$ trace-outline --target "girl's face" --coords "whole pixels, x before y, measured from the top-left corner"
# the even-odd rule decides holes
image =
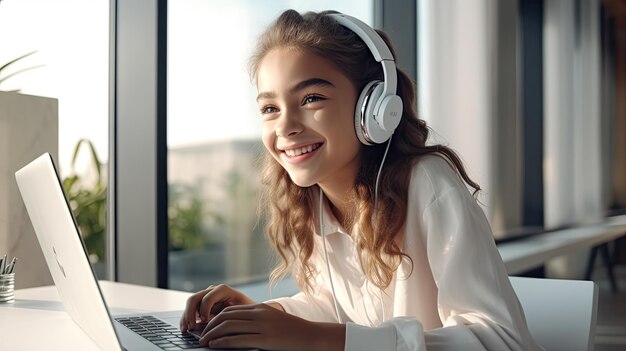
[[[294,183],[302,187],[320,184],[352,186],[358,170],[360,144],[354,130],[354,112],[357,98],[355,87],[348,77],[334,67],[328,60],[306,51],[289,48],[278,48],[270,51],[262,60],[257,74],[258,104],[262,120],[263,143],[269,152],[285,169]]]

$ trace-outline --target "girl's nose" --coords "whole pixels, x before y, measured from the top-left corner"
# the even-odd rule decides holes
[[[301,122],[300,117],[297,112],[290,112],[285,109],[279,118],[276,127],[275,131],[277,136],[282,137],[287,137],[297,135],[303,131],[304,127]]]

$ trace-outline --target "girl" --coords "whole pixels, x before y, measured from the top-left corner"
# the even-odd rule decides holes
[[[271,275],[274,281],[290,272],[303,292],[259,304],[226,285],[211,286],[189,298],[180,324],[183,331],[196,328],[199,322],[208,322],[202,333],[201,344],[221,348],[256,348],[280,350],[540,350],[530,336],[522,310],[495,245],[488,221],[465,184],[470,186],[475,194],[481,189],[468,176],[458,156],[444,145],[427,145],[429,129],[416,115],[413,84],[404,72],[396,69],[387,37],[355,19],[332,12],[300,14],[291,10],[284,12],[261,37],[251,61],[251,74],[259,92],[257,100],[263,124],[263,142],[267,152],[264,169],[269,239],[283,260]]]

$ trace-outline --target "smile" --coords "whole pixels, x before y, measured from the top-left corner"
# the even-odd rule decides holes
[[[305,146],[299,148],[284,150],[287,156],[291,157],[295,157],[300,156],[304,154],[310,153],[314,151],[319,148],[322,144],[320,143],[315,143],[317,144],[313,144]]]

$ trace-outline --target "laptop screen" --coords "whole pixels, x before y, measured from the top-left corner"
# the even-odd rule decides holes
[[[53,159],[49,153],[45,153],[15,173],[17,184],[56,287],[65,309],[80,328],[103,350],[122,350],[107,307],[87,255],[83,241],[60,181]]]

